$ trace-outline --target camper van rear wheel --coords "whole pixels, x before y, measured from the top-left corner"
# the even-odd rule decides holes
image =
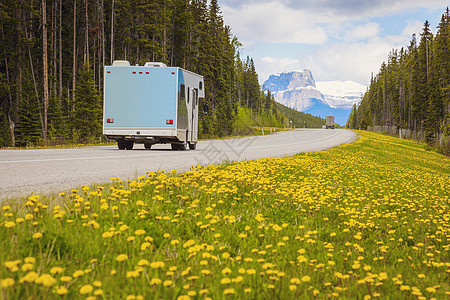
[[[196,148],[196,143],[189,143],[189,149],[191,150],[195,150]]]
[[[120,141],[116,142],[118,143],[118,149],[123,150],[125,149],[125,141]]]
[[[172,150],[186,150],[186,144],[183,144],[171,143],[171,146]]]
[[[145,150],[146,149],[151,149],[152,145],[151,143],[144,143]]]
[[[134,145],[134,142],[132,141],[125,141],[125,148],[128,150],[132,150]]]

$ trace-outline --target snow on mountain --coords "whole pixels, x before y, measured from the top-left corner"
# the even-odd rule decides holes
[[[325,101],[328,105],[332,107],[349,108],[351,109],[354,104],[357,104],[361,101],[362,97],[366,91],[367,87],[352,81],[331,81],[329,82],[316,82],[317,89],[321,91],[324,96]]]
[[[351,81],[315,82],[311,70],[305,69],[271,75],[263,84],[263,88],[268,90],[273,94],[276,101],[291,108],[323,118],[328,115],[333,115],[337,124],[341,125],[345,125],[353,105],[360,102],[367,87]]]

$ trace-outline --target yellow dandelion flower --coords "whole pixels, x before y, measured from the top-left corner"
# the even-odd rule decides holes
[[[23,272],[27,272],[33,269],[34,265],[29,263],[24,263],[26,264],[22,265],[21,269]]]
[[[121,231],[125,231],[129,229],[129,226],[128,226],[124,224],[125,225],[120,225],[122,226],[118,229]]]
[[[163,282],[163,286],[167,286],[165,287],[172,285],[173,281],[171,280],[166,280]]]
[[[164,262],[160,261],[155,261],[157,262],[152,262],[150,265],[150,267],[154,269],[163,268],[165,266]]]
[[[68,282],[72,280],[72,277],[70,276],[62,276],[60,279],[60,281],[64,282]]]
[[[141,259],[138,263],[138,266],[145,267],[143,266],[148,266],[150,265],[149,261],[145,259]]]
[[[33,257],[26,257],[24,260],[25,264],[26,263],[34,264],[36,261],[37,260]]]
[[[100,296],[104,294],[102,293],[104,293],[102,289],[98,289],[94,291],[94,295],[96,296]]]
[[[101,287],[102,286],[102,282],[100,281],[94,281],[93,284],[94,287]]]
[[[229,289],[225,289],[223,293],[226,295],[235,294],[235,290],[232,288],[227,288]]]
[[[297,286],[295,285],[290,285],[289,288],[289,290],[293,291],[297,289]]]
[[[120,254],[116,257],[116,261],[121,262],[122,262],[128,259],[128,256],[125,254]]]
[[[55,290],[55,292],[59,295],[64,295],[68,293],[69,292],[67,288],[63,286],[57,286]]]
[[[256,270],[254,269],[248,269],[247,272],[247,274],[252,275],[256,274]]]
[[[78,270],[73,273],[73,277],[76,278],[83,276],[85,273],[83,270]]]
[[[144,242],[143,244],[142,242],[140,249],[143,251],[152,246],[151,245],[149,242]]]
[[[302,283],[303,282],[307,282],[311,281],[311,280],[310,276],[306,276],[308,275],[304,276],[301,278]]]
[[[1,285],[2,289],[5,289],[14,285],[15,282],[13,278],[4,278],[6,279],[1,279]]]
[[[42,233],[38,232],[36,233],[31,237],[35,239],[40,239],[42,237]]]
[[[183,244],[183,247],[186,248],[193,246],[195,243],[195,241],[191,239],[192,240],[189,240]]]
[[[48,287],[52,286],[57,283],[56,279],[49,274],[42,274],[40,277],[35,280],[35,283],[40,284],[41,284]]]
[[[150,284],[151,286],[156,285],[160,285],[162,282],[163,281],[159,278],[152,278],[150,282]]]
[[[20,283],[32,283],[40,276],[35,272],[29,272],[29,273],[20,279]]]
[[[129,278],[136,278],[140,276],[140,273],[138,271],[132,270],[134,271],[127,271],[126,273],[126,277]]]
[[[221,284],[227,284],[231,283],[231,279],[229,278],[224,278],[221,280]]]
[[[202,271],[201,269],[201,274],[206,275],[212,274],[211,273],[211,271],[207,269],[203,269]]]
[[[79,293],[83,295],[91,293],[93,290],[94,289],[92,285],[88,284],[84,285],[80,288]]]
[[[61,267],[54,267],[50,269],[50,273],[53,274],[60,274],[65,270]]]
[[[142,229],[139,229],[135,231],[135,235],[139,236],[145,234],[146,232],[146,231]]]

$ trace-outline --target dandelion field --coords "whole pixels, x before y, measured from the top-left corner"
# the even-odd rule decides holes
[[[111,185],[84,187],[55,199],[35,195],[17,204],[3,204],[0,220],[0,257],[1,299],[37,298],[42,299],[280,299],[374,299],[450,299],[450,159],[425,149],[417,143],[369,132],[359,132],[362,138],[356,142],[321,152],[301,154],[284,158],[267,158],[217,166],[197,167],[183,174],[151,172],[134,180],[123,181],[113,177]]]

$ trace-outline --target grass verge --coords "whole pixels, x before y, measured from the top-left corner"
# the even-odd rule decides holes
[[[359,132],[362,138],[356,142],[321,152],[301,154],[285,158],[267,158],[218,166],[198,167],[182,174],[157,172],[127,182],[114,177],[111,185],[86,187],[59,196],[58,200],[35,196],[13,205],[4,205],[0,223],[0,259],[1,297],[8,299],[36,298],[145,299],[161,298],[168,299],[210,298],[219,299],[384,298],[441,299],[450,297],[450,265],[449,261],[450,211],[449,202],[450,160],[413,142],[368,132]]]

